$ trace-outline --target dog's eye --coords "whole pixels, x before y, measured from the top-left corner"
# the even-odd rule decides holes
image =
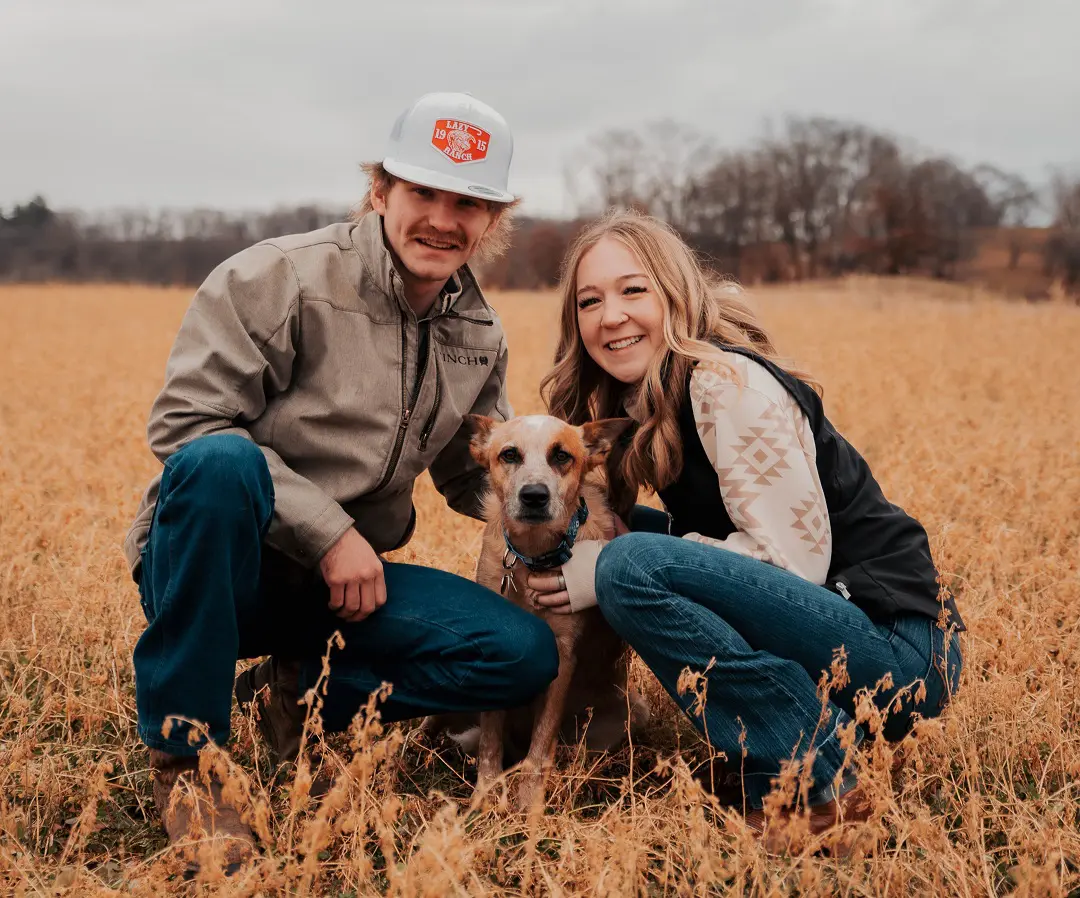
[[[573,461],[573,456],[565,450],[560,449],[555,452],[552,457],[554,463],[561,465],[567,464]]]
[[[512,447],[507,447],[500,452],[499,459],[503,462],[509,464],[517,464],[521,462],[522,458],[518,450]]]

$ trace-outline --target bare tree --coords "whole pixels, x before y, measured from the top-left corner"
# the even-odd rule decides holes
[[[1044,261],[1046,273],[1052,277],[1061,279],[1067,289],[1071,289],[1080,286],[1080,175],[1071,176],[1057,171],[1052,178],[1050,186],[1050,195],[1053,218],[1051,233],[1046,243]]]
[[[973,173],[988,197],[996,213],[1000,225],[1006,229],[1009,249],[1009,268],[1015,270],[1023,253],[1028,247],[1027,228],[1031,214],[1040,205],[1037,191],[1022,176],[1004,171],[994,166],[984,164],[977,167]]]

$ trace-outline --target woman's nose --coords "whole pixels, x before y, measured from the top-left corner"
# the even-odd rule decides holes
[[[605,301],[603,307],[602,325],[609,328],[619,326],[627,320],[628,316],[622,306],[618,299]]]

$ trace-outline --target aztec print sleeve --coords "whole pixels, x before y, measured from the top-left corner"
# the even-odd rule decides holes
[[[685,538],[716,546],[781,567],[816,584],[825,584],[831,560],[831,526],[816,464],[816,450],[812,430],[802,410],[788,392],[763,366],[743,356],[727,352],[724,359],[732,367],[703,363],[692,374],[690,393],[698,434],[717,475],[726,511],[738,530],[721,541],[691,532]]]

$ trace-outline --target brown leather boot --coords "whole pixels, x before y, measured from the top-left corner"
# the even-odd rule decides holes
[[[275,766],[296,761],[299,752],[307,708],[300,700],[299,663],[284,661],[271,657],[244,671],[235,679],[234,692],[241,710],[246,712],[254,704],[259,731],[267,745],[271,759]],[[317,800],[325,796],[334,784],[334,776],[318,751],[310,751],[314,774],[307,794]]]
[[[809,836],[819,836],[843,822],[861,822],[870,818],[871,808],[860,786],[856,786],[842,796],[820,805],[812,806],[806,818]],[[746,823],[760,838],[768,852],[773,854],[790,853],[797,847],[795,835],[786,826],[796,814],[787,810],[767,821],[763,809],[750,811],[746,816]],[[841,848],[832,853],[842,856],[848,853]]]
[[[223,800],[221,784],[213,777],[208,784],[199,771],[198,757],[178,756],[150,749],[150,763],[154,770],[153,799],[171,844],[183,844],[182,855],[187,862],[188,875],[198,872],[199,865],[195,855],[198,845],[209,840],[221,840],[224,844],[224,870],[227,875],[235,873],[254,856],[255,838],[250,827],[242,820],[239,812]]]
[[[295,761],[298,756],[307,707],[300,704],[298,663],[283,661],[271,657],[241,673],[235,680],[234,691],[239,707],[246,712],[254,702],[258,727],[269,749],[272,761],[276,764]]]

